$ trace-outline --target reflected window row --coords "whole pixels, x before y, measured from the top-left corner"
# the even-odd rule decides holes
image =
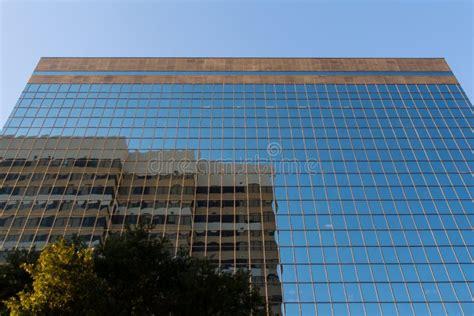
[[[368,122],[372,126],[387,130],[391,128],[402,128],[401,123],[406,124],[408,128],[414,125],[426,128],[446,128],[445,124],[456,126],[468,120],[468,107],[464,111],[452,109],[447,113],[441,110],[437,111],[432,110],[429,114],[417,109],[415,114],[410,111],[397,112],[384,110],[383,114],[378,111],[360,111],[352,109],[343,111],[334,110],[330,111],[312,110],[277,109],[270,111],[258,108],[254,109],[233,109],[229,110],[215,109],[186,109],[164,108],[147,109],[107,108],[63,108],[47,106],[43,108],[17,107],[11,116],[13,122],[20,123],[22,118],[26,121],[30,121],[34,118],[44,121],[43,117],[51,120],[62,121],[66,118],[78,118],[77,122],[93,121],[97,119],[113,122],[120,122],[129,124],[141,122],[150,124],[155,123],[150,127],[157,127],[163,124],[181,123],[179,119],[193,123],[205,119],[209,121],[209,126],[222,121],[227,124],[237,124],[246,119],[253,123],[256,117],[265,117],[266,121],[270,123],[278,119],[281,123],[277,128],[298,127],[308,127],[319,126],[323,129],[332,130],[334,124],[343,129],[348,128],[353,128],[361,124],[366,126]],[[234,126],[243,129],[247,125],[243,124]],[[388,119],[392,125],[383,125]],[[434,121],[441,126],[433,125]],[[163,121],[157,121],[158,117]]]
[[[391,264],[410,263],[422,263],[426,264],[443,263],[463,263],[468,264],[471,262],[472,256],[466,246],[438,246],[434,245],[418,246],[396,246],[387,244],[386,246],[356,246],[352,245],[336,246],[283,246],[279,245],[281,264],[309,263],[318,264],[331,264],[354,263],[358,264],[379,263]],[[472,273],[465,274],[471,278]],[[427,233],[424,235],[428,236],[431,234]]]
[[[402,128],[406,127],[410,128],[417,127],[428,129],[433,128],[438,128],[468,127],[468,119],[458,118],[397,118],[377,117],[373,118],[357,117],[348,118],[340,117],[319,117],[309,120],[307,114],[304,119],[292,118],[290,119],[288,115],[272,116],[263,121],[256,119],[242,116],[236,117],[224,118],[220,116],[203,115],[202,110],[190,117],[189,115],[180,117],[176,115],[162,114],[164,115],[151,115],[136,118],[123,115],[107,117],[97,115],[95,116],[90,113],[82,113],[68,119],[67,117],[57,118],[58,115],[47,114],[48,119],[37,116],[33,118],[13,117],[8,120],[8,127],[18,127],[23,123],[41,122],[40,126],[45,123],[54,122],[60,123],[74,122],[83,124],[83,127],[97,127],[99,126],[91,123],[100,123],[101,120],[113,122],[116,126],[111,127],[130,127],[135,126],[139,129],[145,127],[189,127],[200,127],[204,128],[217,127],[221,128],[229,126],[233,128],[242,128],[245,130],[252,130],[257,128],[257,131],[262,130],[271,126],[279,126],[278,129],[305,127],[313,129],[317,127],[329,131],[336,128],[349,129],[364,127],[376,129],[379,128]],[[182,120],[187,121],[186,125],[183,125]],[[272,123],[281,123],[280,125],[273,125]],[[77,126],[75,125],[65,125],[71,127]]]
[[[389,284],[385,283],[369,284],[363,287],[356,284],[341,284],[337,283],[327,284],[317,284],[313,285],[305,284],[284,284],[285,294],[285,299],[290,302],[321,302],[319,303],[336,302],[342,303],[351,302],[403,302],[407,303],[424,302],[463,302],[470,303],[469,292],[465,284],[459,283],[442,283],[430,284],[408,283],[402,284],[393,283]],[[432,294],[426,295],[425,292],[430,288],[436,291]],[[292,288],[300,289],[293,294]],[[371,291],[366,292],[361,289],[371,289]],[[374,286],[376,291],[373,290]]]
[[[23,107],[43,108],[48,106],[67,108],[75,107],[84,108],[92,107],[99,108],[140,108],[144,109],[163,108],[189,109],[210,108],[229,110],[233,108],[258,109],[309,109],[313,110],[322,109],[333,109],[337,112],[341,110],[367,110],[369,114],[371,110],[387,111],[396,113],[410,111],[417,112],[418,107],[420,112],[425,112],[429,109],[449,109],[457,110],[469,104],[467,99],[450,97],[419,96],[416,98],[400,96],[390,97],[382,95],[353,97],[349,96],[321,96],[311,95],[300,97],[293,95],[285,95],[266,98],[259,96],[238,96],[223,98],[213,98],[209,96],[181,95],[173,97],[132,94],[120,94],[100,95],[75,93],[61,94],[35,94],[27,93],[22,95],[16,105]]]
[[[463,303],[447,302],[438,303],[430,302],[429,303],[409,302],[404,303],[400,302],[379,302],[375,301],[371,303],[324,303],[317,301],[318,304],[310,303],[296,304],[298,303],[286,303],[283,307],[287,315],[298,315],[302,316],[323,315],[339,315],[343,316],[374,315],[398,315],[402,316],[419,315],[469,315],[474,308],[474,304],[467,302]]]
[[[24,91],[35,92],[116,92],[222,92],[271,92],[346,92],[369,93],[377,92],[396,93],[400,92],[405,93],[458,93],[463,92],[457,84],[411,84],[407,85],[401,84],[372,84],[368,85],[362,84],[357,85],[353,84],[234,84],[133,84],[28,84]]]
[[[282,246],[304,246],[313,247],[352,246],[356,247],[361,246],[374,247],[372,246],[391,247],[406,247],[410,246],[414,247],[423,246],[465,246],[469,239],[470,234],[468,230],[460,230],[451,237],[446,231],[441,229],[433,230],[427,227],[417,230],[325,230],[317,231],[285,230],[279,230],[278,234],[279,238],[279,244]],[[452,253],[445,253],[448,256]]]
[[[21,99],[14,109],[13,116],[43,116],[49,111],[61,117],[78,117],[81,112],[93,117],[128,117],[127,113],[133,112],[132,117],[156,117],[163,116],[180,117],[199,116],[216,118],[223,117],[241,117],[244,112],[253,117],[257,115],[272,118],[276,116],[287,117],[290,113],[292,117],[304,119],[310,114],[314,118],[334,117],[339,118],[354,118],[358,117],[369,118],[379,117],[384,118],[406,118],[410,117],[414,119],[425,118],[457,118],[461,119],[469,114],[469,103],[454,104],[436,103],[430,107],[420,103],[410,107],[404,105],[396,106],[392,104],[383,104],[379,107],[372,104],[364,107],[354,104],[323,106],[319,104],[312,104],[309,109],[308,105],[300,104],[296,105],[289,102],[276,108],[274,104],[243,104],[229,104],[230,108],[224,107],[220,104],[197,103],[196,108],[192,108],[185,102],[176,106],[163,102],[159,104],[149,103],[140,99],[139,104],[144,102],[147,104],[131,106],[133,102],[124,103],[107,100],[106,104],[92,100],[68,99]]]

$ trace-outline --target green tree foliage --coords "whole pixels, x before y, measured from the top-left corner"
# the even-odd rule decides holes
[[[33,280],[28,272],[23,268],[23,264],[31,264],[37,261],[37,256],[36,252],[28,252],[25,250],[15,250],[8,253],[5,264],[0,264],[0,315],[3,315],[7,313],[7,308],[3,301],[16,296],[17,293],[31,286]]]
[[[97,298],[105,288],[103,281],[98,278],[94,271],[94,259],[92,249],[61,239],[56,242],[47,246],[41,253],[36,263],[23,265],[24,270],[29,273],[33,281],[32,287],[21,291],[16,295],[19,297],[13,297],[5,302],[12,315],[66,315],[95,314],[101,306],[97,305]]]
[[[264,314],[265,304],[257,289],[251,288],[249,282],[250,274],[241,270],[233,273],[222,272],[205,259],[192,258],[181,250],[176,255],[167,241],[151,237],[144,227],[129,230],[121,235],[113,235],[108,238],[106,243],[94,250],[82,246],[77,242],[68,242],[62,240],[50,245],[43,250],[36,264],[24,264],[24,268],[32,278],[32,286],[27,286],[15,296],[11,297],[6,303],[12,315],[162,315],[170,316],[193,315],[228,315],[243,316]]]

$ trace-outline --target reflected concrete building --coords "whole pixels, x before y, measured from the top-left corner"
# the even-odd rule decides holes
[[[56,238],[77,236],[87,244],[92,247],[105,240],[110,233],[120,233],[130,226],[141,224],[152,226],[151,234],[168,239],[176,250],[187,249],[192,256],[205,257],[225,271],[231,273],[237,269],[251,270],[252,282],[269,301],[269,306],[273,314],[280,315],[281,287],[277,271],[278,251],[275,239],[276,222],[272,184],[272,169],[269,165],[234,164],[202,160],[198,161],[192,150],[128,151],[126,139],[118,137],[96,138],[61,137],[0,137],[0,241],[0,250],[5,251],[16,248],[34,250],[39,250]]]
[[[122,166],[127,154],[127,147],[123,138],[33,137],[0,137],[0,241],[0,249],[5,250],[19,247],[25,249],[40,249],[48,242],[60,236],[78,235],[92,246],[98,243],[106,235],[110,216],[116,208],[119,185],[122,175]]]

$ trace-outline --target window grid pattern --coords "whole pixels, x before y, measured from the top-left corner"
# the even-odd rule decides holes
[[[4,248],[40,246],[60,235],[79,234],[92,245],[100,240],[107,231],[120,231],[128,224],[150,221],[157,225],[156,233],[169,238],[177,246],[190,246],[191,253],[210,257],[223,267],[247,267],[256,271],[254,280],[263,290],[274,312],[282,312],[287,315],[442,315],[469,315],[473,313],[472,228],[474,222],[472,199],[472,106],[459,85],[369,85],[289,84],[285,85],[127,84],[28,84],[2,131],[0,185],[0,246]],[[149,176],[150,153],[160,151],[177,161],[185,157],[192,162],[184,167],[188,172],[161,172]],[[209,168],[219,166],[214,172],[193,172],[194,160],[207,162]],[[68,158],[46,160],[44,156],[46,151]],[[271,176],[256,170],[271,164]],[[159,156],[154,162],[168,162],[170,157]],[[53,141],[62,137],[70,138],[68,142]],[[51,148],[43,149],[45,138]]]

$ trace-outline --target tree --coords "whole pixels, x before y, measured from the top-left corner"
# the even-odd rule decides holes
[[[23,267],[24,264],[31,264],[35,263],[38,257],[37,252],[29,252],[25,250],[13,250],[7,254],[6,259],[4,264],[0,264],[0,315],[6,314],[7,308],[3,301],[15,296],[17,293],[30,287],[33,281],[30,275]]]
[[[37,262],[22,265],[33,281],[31,287],[27,286],[15,296],[11,297],[6,303],[12,315],[58,315],[163,315],[170,316],[193,315],[219,315],[243,316],[264,314],[265,304],[257,289],[250,286],[250,273],[238,270],[233,274],[221,271],[207,260],[190,257],[186,252],[181,250],[175,255],[171,245],[168,241],[151,236],[145,227],[126,230],[123,234],[112,234],[105,243],[96,249],[86,248],[76,240],[71,242],[62,239],[46,247],[41,253]]]
[[[114,314],[159,315],[254,315],[261,314],[265,305],[256,288],[251,289],[249,282],[250,276],[248,272],[238,271],[234,274],[224,273],[218,269],[207,260],[190,257],[183,251],[179,251],[177,255],[173,255],[171,246],[166,240],[151,238],[146,230],[140,229],[129,230],[121,236],[117,235],[111,236],[105,244],[98,248],[96,252],[97,256],[96,265],[98,275],[106,280],[109,285],[109,292],[107,297],[114,301],[110,307]]]
[[[12,315],[94,315],[103,310],[100,300],[96,300],[105,289],[103,281],[98,278],[94,271],[94,259],[92,249],[84,247],[78,243],[68,242],[62,238],[46,247],[42,251],[36,263],[22,265],[25,271],[29,273],[33,281],[31,288],[20,291],[17,296],[7,300],[6,304]]]

